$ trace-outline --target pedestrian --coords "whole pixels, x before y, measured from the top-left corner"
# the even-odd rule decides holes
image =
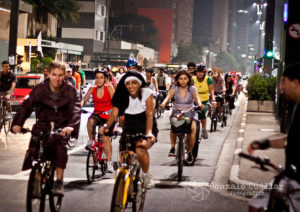
[[[300,127],[300,67],[300,63],[296,63],[298,64],[293,64],[286,67],[283,73],[280,81],[279,90],[284,94],[286,98],[295,102],[296,102],[294,107],[292,116],[290,124],[288,130],[287,134],[283,134],[279,136],[274,136],[265,138],[261,140],[253,141],[248,147],[248,151],[251,155],[254,150],[264,150],[270,148],[285,148],[285,168],[287,172],[288,177],[295,179],[300,183],[300,159],[299,148],[300,150],[299,134],[298,134]],[[297,170],[296,173],[292,170]]]

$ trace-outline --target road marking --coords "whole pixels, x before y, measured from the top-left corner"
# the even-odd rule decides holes
[[[74,154],[74,153],[79,151],[85,147],[86,145],[87,144],[83,144],[73,149],[69,150],[68,151],[68,155]]]
[[[208,187],[211,185],[207,182],[184,182],[170,181],[158,180],[154,180],[155,185],[175,186],[190,187]],[[0,175],[0,180],[13,180],[24,181],[28,181],[29,177],[30,176],[4,175]],[[109,184],[113,185],[115,183],[115,179],[101,179],[98,181],[96,181],[92,184]],[[85,178],[73,178],[65,177],[64,180],[65,183],[77,181],[87,181],[87,179]]]
[[[246,131],[244,129],[240,129],[239,131],[240,133],[244,133]]]
[[[237,140],[237,142],[243,142],[244,138],[242,137],[238,137]]]
[[[260,129],[260,131],[265,132],[276,132],[278,130],[274,129]]]
[[[242,149],[240,148],[239,148],[235,150],[234,153],[236,155],[240,153],[241,151],[242,153]]]

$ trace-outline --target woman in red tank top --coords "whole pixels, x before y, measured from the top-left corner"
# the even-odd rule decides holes
[[[107,120],[112,109],[111,100],[114,93],[114,89],[113,86],[107,84],[108,76],[108,72],[105,70],[101,70],[95,69],[95,87],[90,87],[87,93],[81,103],[82,108],[86,103],[91,95],[93,96],[94,108],[94,113],[98,113],[101,119],[101,123],[97,123],[97,121],[92,114],[88,119],[87,128],[89,139],[86,149],[89,149],[91,142],[93,138],[92,132],[93,130],[93,126],[101,124],[101,125],[105,124]],[[111,161],[112,152],[111,150],[112,148],[110,140],[110,136],[103,135],[102,139],[104,144],[104,151],[106,155],[108,160],[107,167],[107,172],[113,172],[112,162]],[[114,126],[113,124],[108,135],[112,134]],[[102,112],[107,112],[107,114],[102,114]]]

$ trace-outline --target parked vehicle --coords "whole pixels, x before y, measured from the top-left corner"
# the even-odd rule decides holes
[[[35,86],[39,83],[40,83],[42,75],[18,75],[20,76],[16,76],[16,87],[14,91],[10,100],[11,108],[12,106],[12,111],[18,111],[20,108],[23,102],[28,98],[30,93]]]

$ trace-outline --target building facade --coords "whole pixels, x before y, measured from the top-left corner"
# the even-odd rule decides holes
[[[80,19],[78,23],[59,23],[57,36],[61,42],[72,43],[84,46],[83,62],[89,63],[93,54],[100,53],[104,52],[106,38],[107,22],[108,24],[107,15],[107,6],[108,0],[87,0],[83,1],[78,1],[79,5],[79,9]]]

